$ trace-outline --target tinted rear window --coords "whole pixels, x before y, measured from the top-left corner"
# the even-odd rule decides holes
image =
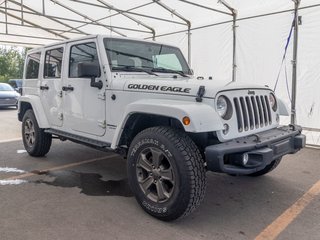
[[[36,53],[33,53],[28,55],[27,60],[26,77],[26,79],[35,79],[39,77],[39,70],[41,54],[40,52]]]

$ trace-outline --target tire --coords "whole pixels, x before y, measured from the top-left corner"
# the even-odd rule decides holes
[[[248,176],[257,177],[264,175],[274,170],[280,163],[282,158],[279,158],[275,160],[268,165],[263,169],[259,171],[248,175]]]
[[[51,134],[45,133],[43,129],[39,128],[39,126],[35,117],[33,110],[29,109],[30,110],[27,110],[23,117],[22,122],[22,135],[24,146],[29,155],[36,157],[40,157],[44,156],[49,152],[51,145],[52,141],[52,137]]]
[[[199,150],[193,141],[185,134],[176,130],[166,127],[152,127],[143,131],[136,136],[130,146],[128,154],[128,165],[127,165],[129,184],[138,202],[145,211],[152,216],[164,221],[170,221],[187,216],[197,208],[204,198],[206,187],[206,172],[202,158]]]

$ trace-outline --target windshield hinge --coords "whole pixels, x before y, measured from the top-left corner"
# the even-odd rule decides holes
[[[103,128],[104,130],[106,127],[106,121],[104,120],[99,120],[98,123],[99,127]]]
[[[197,93],[196,101],[198,102],[202,102],[203,99],[202,99],[205,93],[205,86],[200,86]]]

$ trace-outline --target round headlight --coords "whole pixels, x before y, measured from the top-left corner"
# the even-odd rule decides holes
[[[218,98],[216,104],[217,111],[220,116],[221,118],[222,116],[222,118],[226,116],[228,108],[228,105],[226,97],[222,96],[221,96],[219,97]]]
[[[271,107],[273,110],[273,111],[277,111],[277,103],[275,95],[272,93],[270,93],[269,96],[269,100]]]

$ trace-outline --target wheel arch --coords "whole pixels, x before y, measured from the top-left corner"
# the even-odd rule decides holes
[[[23,117],[27,110],[31,109],[34,113],[37,121],[40,128],[49,128],[50,126],[45,113],[41,102],[39,97],[37,96],[31,96],[25,97],[27,96],[21,96],[19,100],[19,104],[18,109],[19,107],[18,116],[18,120],[21,121],[22,121]]]
[[[182,130],[180,131],[185,131],[184,127],[183,126],[179,120],[173,117],[169,116],[153,114],[151,114],[140,112],[135,112],[129,116],[124,125],[123,130],[120,136],[118,143],[119,146],[124,145],[129,146],[132,141],[137,134],[145,129],[157,126],[166,126]]]
[[[151,99],[149,100],[140,100],[132,103],[127,106],[124,112],[122,120],[116,128],[112,143],[111,148],[115,149],[122,145],[128,145],[128,142],[122,142],[126,139],[132,140],[132,136],[149,127],[162,126],[168,126],[180,129],[188,133],[201,133],[212,132],[223,129],[223,125],[220,118],[214,108],[208,104],[182,101],[157,99]],[[182,124],[183,117],[190,117],[190,124],[186,125]],[[129,138],[126,136],[130,130],[131,127],[132,132]]]

